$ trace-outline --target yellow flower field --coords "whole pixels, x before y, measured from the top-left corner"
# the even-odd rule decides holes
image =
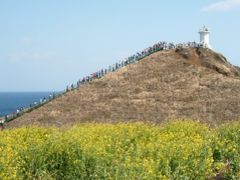
[[[240,123],[233,123],[224,125],[216,129],[211,129],[207,125],[197,122],[189,120],[184,120],[180,121],[174,121],[159,125],[146,124],[140,123],[118,124],[87,124],[79,125],[63,131],[57,129],[51,128],[31,127],[0,131],[1,138],[0,141],[0,179],[185,179],[208,179],[214,177],[218,174],[228,179],[240,179]]]

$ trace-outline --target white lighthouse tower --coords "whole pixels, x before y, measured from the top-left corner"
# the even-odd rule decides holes
[[[211,49],[211,46],[209,40],[209,36],[210,32],[208,28],[204,26],[202,26],[204,27],[199,30],[200,38],[200,42],[203,46],[203,47]]]

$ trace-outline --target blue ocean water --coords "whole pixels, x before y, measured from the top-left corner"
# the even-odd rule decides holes
[[[15,112],[18,108],[25,107],[26,107],[35,102],[39,102],[40,98],[47,97],[54,92],[0,92],[0,117],[10,113]]]

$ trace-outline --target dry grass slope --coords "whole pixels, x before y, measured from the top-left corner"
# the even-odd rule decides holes
[[[239,119],[240,115],[240,70],[229,63],[223,56],[208,49],[201,49],[188,48],[158,52],[147,57],[141,61],[118,70],[88,84],[68,93],[37,109],[9,123],[7,127],[17,127],[35,124],[44,125],[65,126],[85,122],[95,122],[146,121],[156,123],[169,119],[184,118],[197,119],[214,125],[226,121]]]

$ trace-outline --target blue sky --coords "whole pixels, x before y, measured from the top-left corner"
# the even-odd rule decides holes
[[[224,54],[232,64],[240,66],[240,47],[238,43],[240,42],[240,24],[238,19],[240,19],[240,0],[213,0],[191,1],[187,0],[177,1],[170,0],[166,1],[154,0],[123,0],[119,1],[115,0],[44,0],[39,1],[27,0],[0,0],[0,7],[0,91],[55,91],[62,90],[68,85],[82,77],[116,62],[159,41],[180,42],[194,41],[199,41],[198,29],[204,25],[208,26],[211,30],[210,41],[213,49]]]

